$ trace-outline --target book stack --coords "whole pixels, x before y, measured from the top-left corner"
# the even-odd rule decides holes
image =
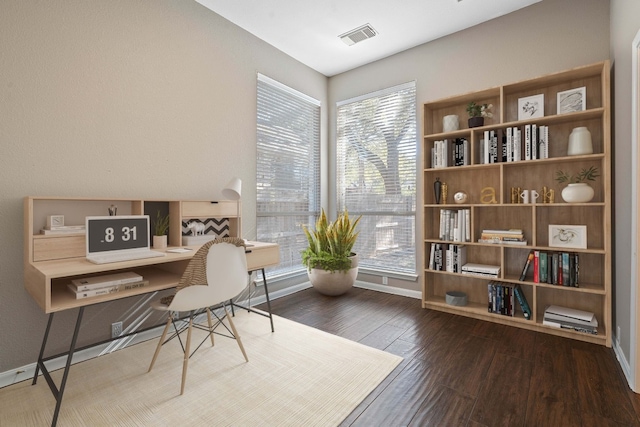
[[[130,272],[118,273],[72,280],[67,286],[71,293],[73,293],[76,299],[80,299],[113,293],[125,290],[135,289],[141,287],[147,286],[149,282],[144,280],[142,276],[136,273]]]
[[[479,243],[500,244],[523,245],[528,244],[524,237],[523,230],[519,229],[485,229],[482,231],[481,238],[477,240]]]
[[[520,281],[524,281],[528,274],[530,268],[532,272],[532,281],[535,283],[544,283],[572,287],[579,287],[579,253],[559,252],[550,252],[533,250],[529,252],[520,277]]]
[[[498,278],[500,271],[500,266],[490,265],[471,263],[467,263],[462,266],[461,273],[464,274],[477,276],[482,277],[494,278]]]
[[[445,209],[441,209],[440,212],[439,235],[440,240],[446,241],[463,242],[470,242],[471,238],[470,213],[470,209],[461,209],[457,210]]]
[[[84,225],[71,225],[67,226],[55,226],[45,227],[41,230],[41,234],[46,235],[72,234],[84,234],[86,230]]]
[[[545,309],[543,321],[543,325],[559,328],[568,329],[593,334],[597,334],[598,321],[593,313],[559,306],[551,305]]]
[[[548,145],[549,141],[549,131],[548,126],[539,126],[535,124],[528,124],[521,129],[517,127],[508,127],[505,131],[505,137],[502,142],[507,146],[503,148],[503,161],[510,162],[525,160],[548,159],[549,155]]]
[[[488,312],[514,317],[516,312],[515,301],[517,301],[523,313],[524,318],[528,320],[532,320],[531,310],[527,300],[519,284],[515,286],[492,281],[488,283]]]
[[[452,140],[447,139],[434,141],[434,145],[431,152],[433,168],[445,168],[451,166],[462,166],[470,164],[469,146],[467,138],[457,138]]]

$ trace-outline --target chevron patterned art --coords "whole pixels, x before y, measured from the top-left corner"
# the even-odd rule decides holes
[[[190,236],[192,235],[191,231],[188,226],[190,222],[195,221],[204,224],[205,228],[204,235],[214,235],[220,237],[229,237],[229,218],[208,218],[206,219],[189,219],[185,221],[182,221],[182,236]]]

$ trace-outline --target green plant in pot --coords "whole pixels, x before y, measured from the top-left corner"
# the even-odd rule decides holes
[[[356,228],[361,216],[352,221],[347,211],[342,212],[334,222],[329,222],[323,209],[313,231],[303,225],[304,231],[308,241],[308,246],[302,253],[302,263],[307,269],[311,284],[320,292],[326,295],[339,295],[344,293],[352,287],[357,276],[357,255],[351,252],[359,233]]]
[[[154,224],[154,228],[153,245],[154,248],[167,248],[167,234],[169,227],[169,215],[163,216],[158,210]]]
[[[594,181],[599,175],[598,167],[592,166],[588,168],[582,168],[581,171],[576,174],[570,174],[561,170],[556,171],[556,175],[555,179],[561,184],[567,183],[567,185],[562,191],[562,198],[568,203],[585,203],[591,201],[593,198],[595,193],[593,188],[588,185],[586,181]]]
[[[492,118],[494,114],[489,111],[493,106],[492,104],[478,104],[472,100],[467,106],[466,110],[469,116],[468,124],[470,128],[482,126],[484,125],[484,118]]]

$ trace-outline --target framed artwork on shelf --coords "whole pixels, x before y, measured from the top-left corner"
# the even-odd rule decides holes
[[[587,227],[584,225],[559,225],[549,224],[549,247],[569,248],[586,249],[587,247]]]
[[[557,113],[562,114],[586,110],[586,87],[581,87],[559,92],[557,95]]]
[[[525,120],[533,118],[539,118],[544,116],[544,94],[535,95],[521,98],[518,99],[518,120]]]

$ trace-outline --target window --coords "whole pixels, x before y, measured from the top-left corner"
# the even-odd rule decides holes
[[[257,240],[273,242],[280,244],[280,265],[268,271],[270,277],[303,270],[300,253],[308,244],[301,225],[314,222],[320,211],[320,102],[283,85],[263,75],[258,75],[257,96]]]
[[[364,269],[415,275],[416,270],[415,231],[416,167],[416,105],[415,82],[411,82],[371,94],[338,103],[337,114],[337,176],[338,210],[348,210],[350,216],[363,215],[359,225],[360,234],[353,250],[360,255],[359,266]]]

